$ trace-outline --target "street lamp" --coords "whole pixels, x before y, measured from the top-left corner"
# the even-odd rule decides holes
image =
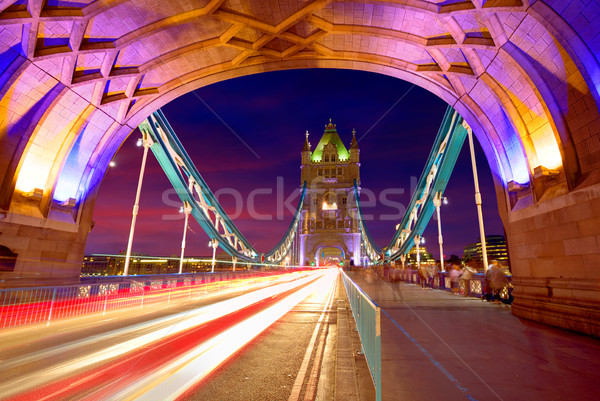
[[[448,203],[447,197],[443,197],[441,192],[437,192],[433,200],[433,202],[436,208],[437,217],[438,233],[438,237],[440,253],[440,257],[441,271],[443,272],[445,271],[444,262],[443,243],[443,239],[441,225],[441,220],[440,209],[442,204],[447,205]]]
[[[479,189],[478,176],[476,164],[472,134],[472,130],[470,126],[464,120],[462,124],[466,130],[468,135],[472,166],[474,182],[475,192],[475,198],[477,209],[480,233],[481,244],[482,248],[482,253],[484,268],[484,272],[487,272],[488,267],[488,263],[486,243],[484,226],[482,210],[482,200],[481,195]]]
[[[416,253],[417,269],[420,269],[420,251],[419,247],[421,243],[422,237],[418,235],[414,237],[414,241],[416,248]]]
[[[208,246],[212,248],[213,250],[212,262],[211,267],[211,273],[214,273],[215,264],[216,260],[215,261],[216,254],[216,250],[219,245],[219,243],[217,239],[213,239],[209,242]]]
[[[139,203],[145,168],[147,158],[148,150],[153,144],[152,140],[147,132],[142,132],[142,138],[141,138],[144,149],[138,183],[136,195],[132,213],[132,219],[129,236],[123,276],[127,276],[130,262],[132,245],[133,240],[134,236],[135,226],[136,221],[139,210]]]
[[[184,207],[183,205],[180,209],[180,213],[184,213],[185,215],[185,220],[184,224],[183,237],[181,247],[181,255],[179,269],[179,274],[182,274],[183,270],[183,264],[184,254],[186,243],[186,237],[188,226],[188,222],[189,216],[192,210],[191,206],[186,202],[184,202]]]

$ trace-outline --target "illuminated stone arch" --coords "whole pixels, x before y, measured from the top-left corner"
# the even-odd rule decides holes
[[[600,212],[578,212],[574,210],[597,210],[600,157],[600,74],[598,41],[593,42],[600,25],[592,10],[568,8],[559,0],[471,0],[459,1],[417,0],[407,1],[319,0],[306,3],[285,2],[282,6],[264,0],[169,2],[144,3],[125,0],[0,0],[0,207],[4,216],[0,228],[19,255],[14,275],[27,278],[77,277],[99,183],[112,157],[127,136],[150,113],[170,101],[197,88],[231,78],[270,71],[304,68],[343,68],[381,73],[411,82],[442,98],[461,113],[480,141],[493,171],[500,211],[507,233],[518,296],[514,308],[540,320],[551,319],[561,312],[557,292],[543,288],[581,288],[581,298],[598,277],[600,245],[598,229],[588,229],[587,219],[597,218]],[[545,280],[565,276],[569,283]],[[589,255],[589,249],[596,249],[596,258]],[[569,262],[568,272],[561,266]]]

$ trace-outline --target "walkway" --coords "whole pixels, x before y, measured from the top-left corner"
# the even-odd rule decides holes
[[[348,275],[381,306],[382,346],[383,400],[539,400],[597,400],[600,387],[600,340],[520,319],[511,315],[510,306],[490,304],[475,298],[460,297],[441,291],[421,288],[415,284],[385,282],[370,274],[353,272]]]

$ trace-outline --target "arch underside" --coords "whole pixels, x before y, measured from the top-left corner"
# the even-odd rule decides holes
[[[473,128],[485,151],[498,184],[506,186],[511,181],[529,189],[534,198],[533,179],[535,168],[559,169],[568,183],[575,186],[578,175],[592,169],[600,157],[596,135],[590,135],[597,112],[593,71],[598,61],[576,47],[565,22],[553,25],[553,34],[545,28],[541,19],[559,15],[543,2],[462,2],[445,5],[440,2],[416,1],[408,5],[402,2],[314,1],[304,5],[290,4],[278,8],[261,7],[261,1],[232,2],[222,1],[183,3],[172,1],[147,9],[128,1],[86,1],[65,3],[30,0],[26,4],[3,2],[0,17],[4,64],[1,110],[4,137],[22,136],[20,147],[3,137],[5,153],[15,153],[8,164],[0,166],[4,176],[2,206],[7,209],[14,191],[27,193],[38,187],[44,191],[43,213],[47,215],[54,203],[73,198],[79,203],[95,188],[116,150],[129,133],[153,111],[180,95],[209,84],[239,76],[275,70],[301,68],[348,68],[386,74],[414,83],[432,92],[456,108]],[[586,106],[586,121],[571,122],[569,117],[578,117]]]

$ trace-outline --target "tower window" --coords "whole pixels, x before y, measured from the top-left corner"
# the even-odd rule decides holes
[[[329,162],[329,157],[330,156],[326,155],[324,157],[324,162]]]
[[[331,160],[333,162],[337,161],[336,160],[336,159],[335,155],[332,155]]]
[[[318,175],[321,176],[323,176],[323,169],[319,169],[318,171]]]
[[[347,197],[343,197],[342,200],[342,204],[345,204],[343,205],[347,204]]]
[[[343,173],[342,168],[338,168],[338,175],[342,175]]]

